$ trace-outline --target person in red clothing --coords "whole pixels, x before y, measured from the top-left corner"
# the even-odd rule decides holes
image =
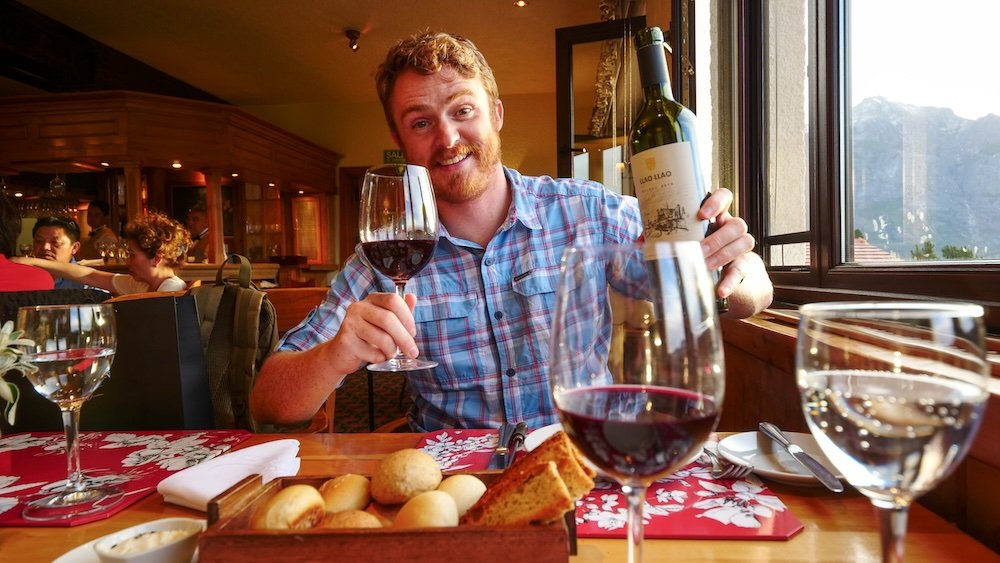
[[[39,268],[10,262],[6,257],[13,254],[17,237],[21,229],[21,219],[17,210],[5,195],[0,195],[0,291],[27,291],[53,289],[54,285],[53,279],[46,271]]]

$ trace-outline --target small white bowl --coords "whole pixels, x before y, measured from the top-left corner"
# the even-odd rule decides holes
[[[198,536],[205,528],[205,521],[191,518],[167,518],[134,526],[102,537],[93,544],[94,551],[103,563],[190,563],[196,548]],[[138,537],[144,537],[149,546],[136,545],[137,549],[124,553],[114,547]],[[164,538],[169,531],[178,531],[184,533],[183,537]],[[161,537],[165,543],[157,544]]]

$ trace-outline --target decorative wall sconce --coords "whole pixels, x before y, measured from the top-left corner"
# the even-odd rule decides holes
[[[353,51],[357,51],[359,47],[358,42],[361,34],[359,30],[351,28],[345,29],[345,35],[349,41],[349,48]]]

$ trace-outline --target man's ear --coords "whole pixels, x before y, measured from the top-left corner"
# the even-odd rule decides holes
[[[75,256],[79,249],[81,245],[82,244],[78,241],[77,241],[72,244],[71,249],[71,256]]]
[[[502,129],[503,124],[504,110],[503,106],[502,101],[498,98],[495,105],[494,112],[494,122],[497,133]]]

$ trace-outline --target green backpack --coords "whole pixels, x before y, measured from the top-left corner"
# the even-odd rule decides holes
[[[189,293],[194,296],[201,325],[201,333],[216,428],[244,428],[253,431],[263,431],[272,429],[259,427],[252,419],[249,412],[249,395],[263,362],[274,349],[279,341],[274,307],[264,292],[251,282],[251,267],[247,257],[232,253],[226,262],[220,265],[214,285],[204,285],[190,289]],[[225,265],[230,262],[240,264],[238,280],[225,280],[223,274]]]

